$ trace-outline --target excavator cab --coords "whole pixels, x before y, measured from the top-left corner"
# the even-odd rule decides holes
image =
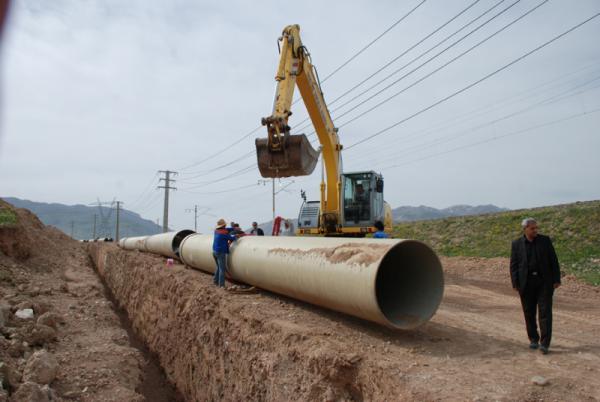
[[[343,224],[347,227],[369,227],[373,226],[375,221],[380,221],[384,222],[385,216],[385,212],[383,194],[383,179],[381,175],[372,171],[348,173],[342,174],[342,186]]]
[[[338,227],[334,230],[323,230],[324,224],[321,220],[320,201],[307,201],[303,193],[304,202],[299,213],[297,235],[309,235],[324,234],[328,236],[344,236],[363,237],[376,231],[374,225],[376,221],[381,221],[384,225],[386,231],[390,233],[392,226],[392,219],[391,208],[383,199],[384,180],[381,174],[371,171],[364,171],[360,172],[346,173],[341,174],[342,209],[341,218]]]
[[[296,135],[291,135],[287,131],[284,135],[267,138],[257,138],[255,141],[259,171],[262,177],[269,178],[277,178],[308,175],[312,173],[318,161],[319,152],[313,148],[310,142],[304,134]],[[278,138],[269,143],[271,139]]]

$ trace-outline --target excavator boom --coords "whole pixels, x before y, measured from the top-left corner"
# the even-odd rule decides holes
[[[262,124],[267,127],[268,138],[256,139],[256,146],[259,170],[263,177],[283,177],[308,175],[313,172],[318,160],[319,152],[314,149],[307,137],[303,134],[291,135],[288,120],[292,114],[291,109],[296,84],[299,89],[312,121],[321,142],[323,144],[322,138],[327,142],[334,140],[337,144],[337,136],[330,116],[323,98],[322,92],[307,50],[302,44],[299,33],[300,29],[298,25],[290,25],[284,29],[281,37],[280,58],[276,75],[277,87],[271,116],[262,119]],[[324,150],[331,151],[329,144],[324,144]],[[337,162],[339,154],[333,155]]]
[[[284,29],[281,37],[280,57],[276,77],[277,87],[271,115],[262,119],[262,124],[267,127],[267,138],[259,138],[255,141],[259,171],[263,177],[271,178],[310,175],[314,170],[321,152],[324,170],[320,187],[320,202],[305,202],[300,211],[297,234],[304,235],[320,234],[331,236],[363,236],[375,230],[374,223],[379,220],[384,220],[384,212],[390,208],[384,208],[383,191],[383,180],[380,174],[371,171],[342,174],[341,152],[342,148],[338,135],[323,95],[316,71],[311,61],[309,52],[301,43],[299,25],[289,25]],[[292,135],[288,120],[292,114],[291,110],[294,92],[297,86],[313,126],[320,146],[319,152],[315,150],[305,134]]]

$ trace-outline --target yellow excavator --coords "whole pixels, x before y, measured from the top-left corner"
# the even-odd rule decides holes
[[[391,231],[392,223],[391,207],[383,199],[383,176],[373,171],[342,173],[341,147],[336,126],[335,127],[324,99],[319,80],[306,47],[302,45],[299,25],[290,25],[285,28],[280,39],[280,60],[275,79],[277,83],[272,115],[262,119],[262,124],[267,127],[268,137],[255,139],[259,171],[264,178],[279,178],[308,175],[314,171],[321,152],[325,171],[320,184],[320,201],[307,201],[303,193],[304,202],[299,213],[296,235],[354,236],[361,237],[376,231],[375,222],[382,221],[387,232]],[[314,149],[305,134],[291,135],[288,121],[291,113],[294,90],[297,85],[320,143],[320,152]]]

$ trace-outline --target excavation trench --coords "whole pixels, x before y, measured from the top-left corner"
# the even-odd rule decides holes
[[[90,254],[97,270],[121,307],[127,312],[133,330],[158,359],[169,381],[174,384],[185,400],[362,400],[364,396],[385,398],[404,390],[396,384],[394,389],[390,388],[391,381],[382,375],[381,363],[371,359],[367,344],[349,347],[334,336],[340,326],[358,326],[359,331],[389,333],[382,325],[362,320],[300,302],[293,302],[269,292],[233,293],[214,287],[211,275],[179,264],[168,266],[164,257],[136,250],[122,250],[110,244],[90,244]],[[389,336],[395,337],[399,333],[391,332]],[[358,264],[355,269],[360,270],[363,265]]]
[[[144,397],[147,402],[182,402],[184,399],[174,386],[167,378],[162,368],[159,360],[156,354],[150,351],[142,339],[134,331],[126,310],[118,302],[103,277],[100,277],[101,281],[104,286],[104,295],[111,303],[113,310],[119,319],[122,328],[127,332],[129,345],[141,352],[144,359],[144,365],[141,369],[143,378],[136,391]]]

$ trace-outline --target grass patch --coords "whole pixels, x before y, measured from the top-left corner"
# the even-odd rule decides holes
[[[4,207],[0,206],[0,227],[8,226],[12,226],[16,224],[17,222],[17,217],[15,213],[9,209]]]
[[[573,274],[590,284],[600,286],[600,200],[547,207],[510,211],[492,214],[424,221],[396,223],[392,234],[397,238],[410,238],[424,241],[433,247],[439,254],[447,256],[502,257],[510,257],[511,241],[521,235],[520,224],[521,220],[527,217],[532,217],[539,221],[540,232],[551,237],[559,258],[562,272]]]

